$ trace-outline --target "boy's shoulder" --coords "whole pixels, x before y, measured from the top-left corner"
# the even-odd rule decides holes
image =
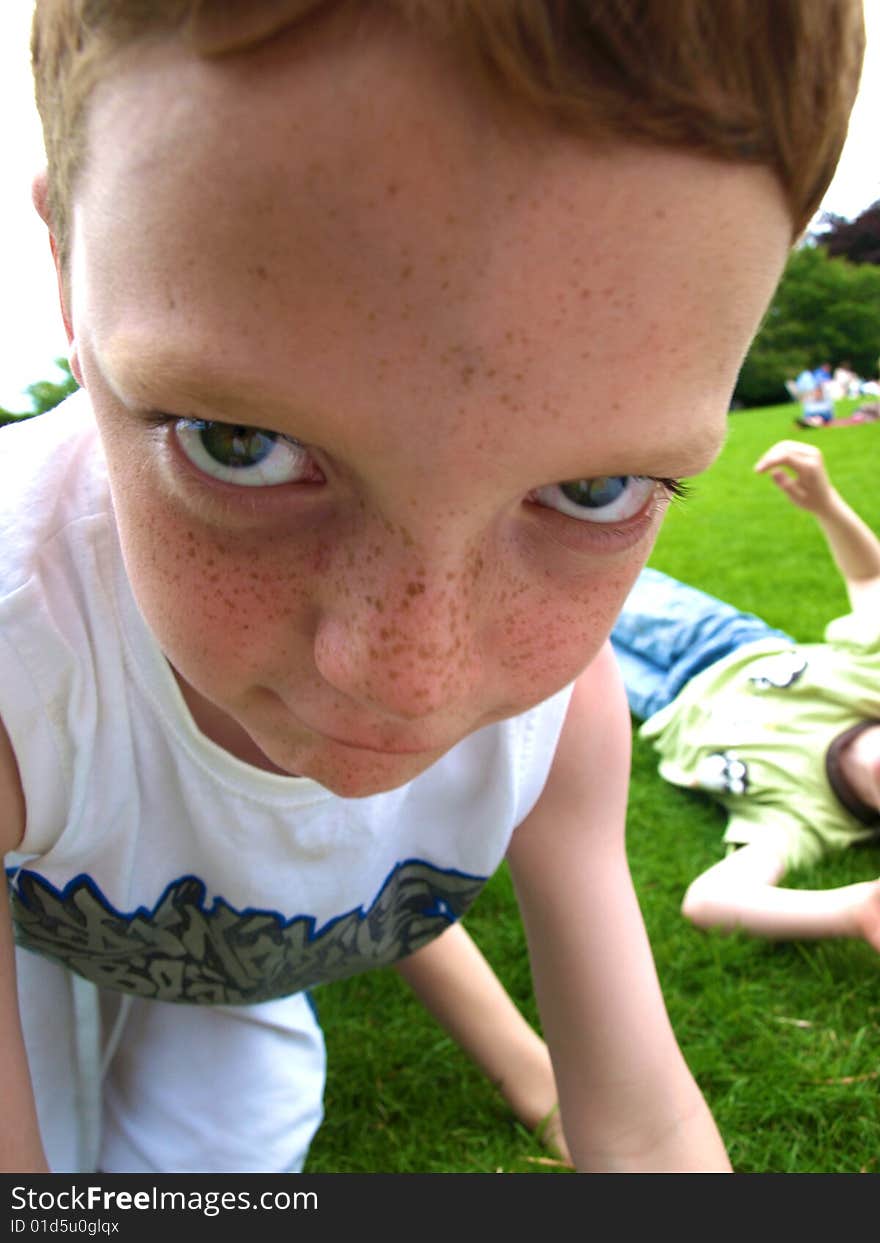
[[[97,437],[97,426],[90,398],[84,389],[78,388],[57,405],[45,413],[28,417],[18,417],[0,427],[0,448],[5,454],[13,444],[20,442],[55,443],[67,439],[88,427]]]
[[[0,428],[0,594],[7,594],[28,577],[34,556],[58,533],[81,518],[112,513],[104,457],[90,401],[81,389],[50,412]]]
[[[4,472],[17,459],[19,463],[44,462],[58,450],[64,451],[71,442],[84,437],[97,438],[97,426],[91,402],[85,390],[79,389],[44,414],[18,418],[0,427],[0,467]]]

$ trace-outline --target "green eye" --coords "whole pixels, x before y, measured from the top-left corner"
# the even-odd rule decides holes
[[[599,477],[595,479],[577,480],[560,484],[559,489],[563,496],[574,505],[590,509],[599,509],[611,504],[619,498],[626,490],[630,477]]]
[[[237,469],[255,466],[268,457],[277,439],[276,434],[245,426],[197,421],[198,433],[205,450],[218,464],[226,468]]]
[[[623,523],[643,511],[660,486],[659,481],[651,477],[639,476],[600,476],[600,477],[572,480],[539,488],[532,496],[536,502],[577,521],[588,523]]]
[[[207,420],[179,419],[174,422],[174,433],[182,452],[197,469],[211,478],[243,487],[264,488],[290,483],[317,482],[321,477],[308,451],[292,438],[264,429]]]

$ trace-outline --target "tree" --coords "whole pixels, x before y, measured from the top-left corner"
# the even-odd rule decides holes
[[[880,353],[880,267],[865,263],[857,265],[844,258],[832,258],[823,245],[807,244],[792,252],[779,286],[741,369],[734,394],[735,401],[747,407],[790,401],[784,382],[793,378],[806,367],[813,368],[826,361],[834,365],[846,360],[860,376],[874,378]]]
[[[62,381],[42,380],[29,385],[25,390],[31,402],[31,409],[22,413],[14,413],[0,407],[0,424],[13,422],[45,413],[59,404],[68,396],[77,390],[79,386],[72,374],[68,360],[61,357],[54,360],[55,364],[65,377]]]
[[[851,263],[880,265],[880,198],[853,220],[827,213],[823,216],[813,237],[817,245],[821,246],[831,258],[847,258]]]

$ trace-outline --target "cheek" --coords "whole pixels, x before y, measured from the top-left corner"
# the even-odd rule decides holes
[[[627,571],[580,581],[567,589],[548,589],[542,592],[523,592],[520,607],[514,597],[501,626],[499,650],[503,652],[500,663],[522,694],[534,696],[535,691],[548,694],[571,681],[589,664],[607,638],[640,566]]]
[[[158,507],[141,513],[136,521],[124,524],[123,539],[126,564],[139,605],[164,652],[180,672],[215,665],[241,671],[265,664],[266,660],[284,659],[286,649],[292,649],[310,608],[302,585],[310,581],[306,556],[299,565],[286,551],[283,562],[274,541],[217,537]]]

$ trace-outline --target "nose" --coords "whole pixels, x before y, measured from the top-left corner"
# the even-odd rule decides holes
[[[454,710],[470,699],[478,684],[481,668],[479,630],[473,576],[444,567],[428,574],[421,566],[408,573],[387,578],[373,574],[356,596],[351,591],[324,611],[315,630],[314,661],[323,679],[350,700],[390,718],[411,721]]]

